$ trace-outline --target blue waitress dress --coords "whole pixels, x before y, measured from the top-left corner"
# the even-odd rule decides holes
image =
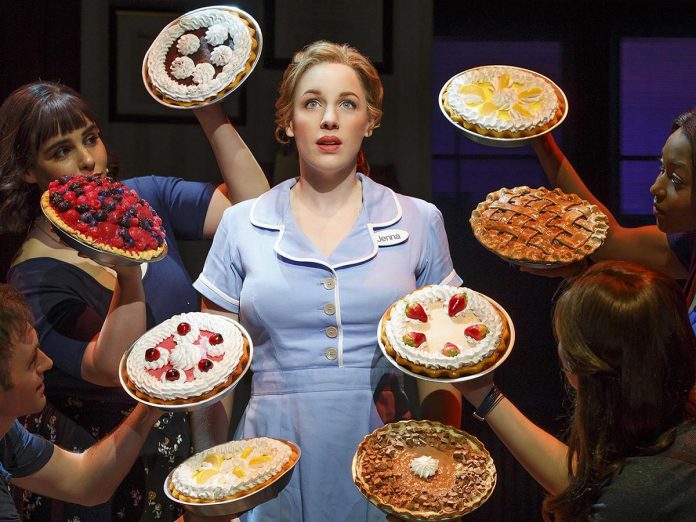
[[[462,284],[453,268],[441,213],[431,203],[398,194],[358,173],[362,186],[363,206],[355,225],[328,258],[318,251],[295,223],[290,207],[290,190],[297,180],[285,181],[257,199],[246,201],[226,210],[203,269],[194,286],[201,294],[228,311],[237,313],[254,341],[253,373],[251,397],[234,438],[270,436],[288,439],[300,445],[302,455],[289,485],[277,497],[246,514],[246,521],[334,522],[384,521],[386,516],[365,500],[352,482],[351,460],[364,435],[385,424],[375,404],[377,387],[398,372],[385,359],[377,343],[377,323],[390,304],[415,288],[429,284]]]

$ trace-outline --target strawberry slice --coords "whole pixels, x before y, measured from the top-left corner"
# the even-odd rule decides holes
[[[454,295],[450,298],[448,306],[448,314],[451,318],[466,308],[468,303],[466,294],[462,292]]]
[[[405,311],[406,316],[412,319],[418,320],[422,322],[428,322],[428,318],[426,313],[424,309],[420,303],[414,302],[407,302],[406,306]]]
[[[426,335],[420,332],[409,332],[402,337],[402,341],[408,346],[415,347],[417,348],[426,341]]]
[[[455,344],[448,342],[447,341],[441,351],[442,354],[449,357],[454,357],[460,354],[460,350]]]
[[[475,324],[470,326],[466,328],[464,332],[466,336],[470,337],[477,341],[479,341],[486,337],[489,332],[488,327],[484,324]]]

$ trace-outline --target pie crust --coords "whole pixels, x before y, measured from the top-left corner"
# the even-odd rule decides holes
[[[365,437],[358,447],[353,462],[353,479],[359,490],[374,504],[384,511],[406,520],[437,521],[456,519],[478,508],[489,498],[496,484],[497,476],[492,458],[482,443],[470,434],[438,422],[426,421],[403,421],[385,425]],[[415,474],[413,459],[425,457],[436,460],[436,470],[429,476]]]
[[[266,437],[258,437],[232,441],[203,451],[189,458],[171,472],[167,487],[173,497],[184,502],[200,504],[219,503],[240,498],[260,490],[272,484],[295,465],[300,457],[297,446],[285,440]],[[209,464],[204,463],[211,454],[220,455],[221,462],[228,461],[236,461],[253,459],[256,453],[253,449],[260,446],[268,446],[267,441],[287,447],[287,459],[271,468],[270,472],[266,472],[259,483],[240,489],[234,487],[233,480],[226,488],[213,480],[209,488],[198,486],[198,490],[205,493],[197,496],[184,494],[179,488],[186,489],[180,482],[186,468],[190,468],[193,472],[209,469]],[[248,452],[250,447],[252,450],[248,456],[243,457],[245,449]],[[233,471],[227,471],[229,478],[233,476],[237,469]],[[231,494],[220,494],[227,489],[234,492]],[[234,468],[234,464],[229,464],[228,468]],[[226,470],[220,470],[221,474],[225,474]]]
[[[218,6],[194,10],[181,16],[166,26],[157,37],[146,54],[143,64],[143,78],[150,93],[160,102],[171,107],[187,108],[206,105],[220,100],[241,84],[251,72],[260,51],[258,25],[252,17],[243,11],[232,7]]]
[[[204,313],[192,312],[175,316],[147,332],[137,340],[125,356],[125,364],[121,364],[121,380],[131,394],[146,402],[166,406],[193,404],[199,403],[218,394],[236,383],[250,363],[250,343],[245,334],[234,321]],[[174,329],[181,323],[191,324],[199,328],[196,338],[187,340],[194,348],[194,359],[188,364],[174,360],[173,351],[179,347]],[[225,321],[229,334],[225,331],[225,336],[239,335],[240,339],[235,340],[233,345],[220,353],[214,352],[208,344],[208,340],[222,329],[206,324],[206,320]],[[157,351],[156,361],[152,362],[147,359],[147,353],[153,349]],[[176,369],[177,377],[169,386],[168,372]],[[201,363],[207,359],[212,370],[201,368]],[[163,364],[157,363],[161,356]],[[238,349],[234,346],[238,343]]]
[[[478,67],[461,72],[449,80],[442,89],[441,104],[447,115],[452,122],[480,135],[498,138],[523,138],[537,135],[551,128],[560,121],[566,110],[565,97],[557,86],[547,78],[533,71],[512,66],[492,65]]]
[[[582,260],[596,251],[601,245],[606,237],[609,227],[607,218],[598,207],[572,194],[566,194],[559,189],[549,190],[543,187],[536,189],[522,186],[510,189],[504,188],[489,194],[472,212],[470,221],[475,237],[486,247],[505,259],[519,264],[564,265]]]
[[[115,254],[137,261],[149,261],[161,255],[166,247],[166,238],[161,219],[153,208],[132,189],[109,177],[94,174],[85,176],[77,175],[65,176],[49,183],[48,189],[41,195],[40,204],[43,212],[52,225],[56,226],[70,236],[91,247],[108,253]]]
[[[455,379],[482,372],[496,364],[505,354],[510,347],[511,332],[507,317],[498,306],[485,296],[471,289],[446,285],[429,285],[418,289],[395,302],[387,310],[381,320],[380,340],[387,354],[399,365],[417,374],[440,379]],[[405,306],[409,303],[419,303],[427,315],[428,321],[409,320],[405,315]],[[451,318],[448,313],[448,304],[457,295],[466,295],[467,306]],[[418,346],[408,346],[404,336],[421,331],[425,336],[425,343]],[[469,326],[485,325],[487,331],[482,339],[476,339],[467,334]],[[454,355],[446,351],[445,345],[453,344],[456,348]]]

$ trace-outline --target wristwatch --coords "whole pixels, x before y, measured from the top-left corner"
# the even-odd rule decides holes
[[[502,393],[495,384],[494,384],[477,409],[472,413],[473,417],[480,421],[484,421],[486,417],[493,409],[504,397]]]

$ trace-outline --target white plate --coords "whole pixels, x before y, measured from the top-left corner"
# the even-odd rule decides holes
[[[438,96],[438,103],[441,111],[447,120],[464,133],[469,139],[480,144],[501,148],[512,148],[525,146],[530,141],[552,131],[560,125],[565,119],[568,113],[568,101],[564,92],[551,80],[545,76],[534,71],[518,67],[503,65],[494,65],[490,67],[506,67],[524,71],[542,78],[551,84],[554,88],[562,97],[564,104],[563,114],[555,124],[549,128],[537,134],[516,138],[501,138],[482,135],[465,127],[451,118],[443,104],[443,96],[448,85],[458,76],[479,67],[472,68],[458,73],[445,82]]]
[[[252,492],[244,496],[229,500],[214,502],[189,502],[178,499],[172,495],[169,489],[170,480],[174,470],[171,471],[166,478],[164,485],[164,493],[171,500],[184,506],[184,508],[194,514],[208,517],[230,515],[238,514],[249,510],[276,497],[287,485],[290,480],[294,469],[301,456],[301,451],[299,446],[293,442],[283,439],[277,439],[294,447],[298,455],[294,464],[280,475],[272,482],[262,488]]]
[[[397,368],[404,373],[413,377],[427,381],[448,383],[461,382],[476,379],[493,371],[503,363],[511,353],[515,340],[515,330],[511,319],[507,312],[494,300],[483,294],[479,294],[489,301],[499,309],[507,321],[510,332],[510,337],[507,349],[503,355],[491,367],[487,368],[481,372],[456,378],[436,378],[416,373],[401,365],[388,354],[381,340],[382,322],[383,319],[380,319],[377,331],[377,337],[379,346],[386,359]]]
[[[119,380],[126,393],[135,400],[146,405],[166,411],[193,411],[201,409],[211,405],[219,401],[234,390],[234,389],[244,376],[250,367],[253,356],[253,343],[246,329],[236,321],[226,317],[222,318],[233,323],[241,332],[246,338],[249,344],[249,355],[247,363],[241,373],[233,383],[216,394],[203,400],[182,404],[174,404],[170,405],[154,403],[137,396],[127,385],[124,379],[124,373],[126,373],[126,361],[135,343],[124,353],[119,364]]]
[[[256,56],[252,64],[250,69],[237,85],[233,88],[229,90],[223,95],[212,100],[199,102],[195,101],[187,102],[186,106],[179,105],[165,101],[151,87],[147,79],[148,75],[147,59],[152,46],[152,44],[145,54],[142,65],[142,76],[143,82],[148,93],[159,103],[167,107],[175,109],[186,109],[199,108],[218,103],[241,86],[252,73],[261,56],[263,41],[262,33],[258,22],[250,15],[246,12],[236,7],[230,6],[209,6],[190,11],[170,22],[160,33],[177,23],[181,17],[193,14],[199,11],[211,9],[216,9],[224,11],[231,11],[239,15],[243,18],[250,22],[255,31],[254,37],[257,41]],[[159,33],[153,42],[159,37]]]

